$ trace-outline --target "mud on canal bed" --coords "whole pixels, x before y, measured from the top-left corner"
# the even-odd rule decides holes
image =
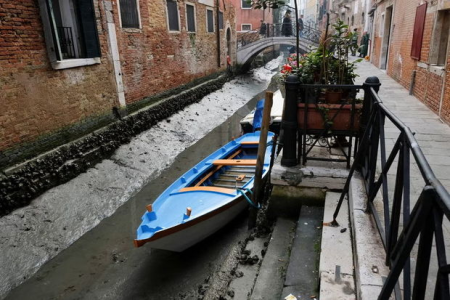
[[[111,158],[103,161],[71,181],[52,189],[36,199],[29,206],[19,209],[0,219],[0,250],[3,254],[0,258],[0,276],[2,280],[0,288],[0,298],[4,297],[9,290],[28,279],[26,283],[11,292],[7,299],[156,299],[178,298],[183,295],[190,297],[198,294],[198,286],[215,271],[229,253],[229,245],[235,245],[246,236],[246,223],[242,217],[213,237],[181,254],[152,250],[145,248],[134,249],[132,243],[135,232],[146,204],[150,203],[175,179],[208,154],[239,134],[239,120],[251,110],[262,94],[249,101],[254,95],[264,91],[273,73],[263,68],[255,71],[254,77],[243,77],[228,83],[219,91],[211,94],[132,139],[130,143],[119,148]],[[31,277],[44,263],[54,257],[52,261],[43,266],[35,276]],[[64,249],[75,243],[57,256]]]

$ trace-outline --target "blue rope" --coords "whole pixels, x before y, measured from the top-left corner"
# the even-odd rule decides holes
[[[238,190],[244,197],[251,206],[255,208],[260,209],[260,205],[255,205],[251,199],[249,199],[245,192],[242,191],[244,190],[250,193],[250,194],[254,194],[253,193],[250,189],[246,188],[239,188]]]

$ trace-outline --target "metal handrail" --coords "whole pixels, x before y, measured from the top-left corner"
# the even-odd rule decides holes
[[[282,37],[286,36],[283,30],[283,24],[279,23],[273,24],[265,24],[265,27],[262,27],[251,30],[250,31],[242,32],[238,35],[237,44],[238,49],[252,43],[265,38]],[[319,44],[319,42],[322,32],[315,28],[308,26],[304,25],[299,37],[300,40],[307,40],[316,44]],[[297,24],[298,23],[295,22],[291,23],[292,33],[287,37],[293,37],[294,39],[297,35]]]
[[[396,299],[426,299],[427,295],[427,284],[430,280],[428,276],[434,237],[436,243],[435,250],[437,255],[438,267],[437,271],[432,275],[435,282],[434,299],[450,299],[449,276],[450,266],[447,262],[446,255],[446,248],[442,223],[444,214],[450,221],[450,194],[436,177],[412,132],[403,122],[384,105],[377,93],[380,84],[378,78],[369,78],[363,86],[365,92],[364,107],[368,108],[364,111],[361,122],[366,126],[360,141],[359,148],[334,214],[334,225],[344,198],[348,191],[351,178],[356,170],[360,171],[365,182],[368,199],[368,211],[372,213],[386,251],[386,263],[390,268],[390,273],[385,281],[378,299],[388,299],[394,292]],[[411,212],[410,205],[410,177],[411,153],[425,183],[421,193]],[[391,121],[400,132],[395,144],[387,157],[384,132],[384,126],[386,118]],[[392,204],[390,201],[387,176],[396,158],[398,158]],[[381,222],[380,216],[375,208],[374,201],[381,189],[384,214],[384,228]],[[411,283],[411,262],[412,250],[417,240],[419,241],[414,279]],[[399,280],[403,270],[403,294],[399,288]],[[377,173],[376,167],[379,155],[381,159],[381,172]],[[401,227],[400,220],[403,216],[403,230],[399,234]]]

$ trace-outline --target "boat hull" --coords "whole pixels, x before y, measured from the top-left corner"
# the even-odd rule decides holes
[[[152,204],[147,206],[147,210],[142,217],[142,222],[137,231],[137,237],[134,242],[135,246],[139,247],[145,244],[152,248],[181,252],[204,239],[218,230],[229,222],[247,207],[251,197],[250,192],[253,188],[257,159],[257,152],[259,143],[260,133],[256,132],[247,134],[236,139],[223,146],[197,164],[169,186]],[[269,142],[274,134],[269,132],[268,141],[262,166],[262,177],[266,178],[270,168],[270,158],[272,151],[272,146]]]
[[[155,249],[169,250],[175,252],[182,252],[216,232],[227,224],[243,211],[248,205],[246,201],[243,197],[239,197],[233,202],[228,205],[204,215],[197,220],[193,220],[187,223],[175,226],[165,231],[161,231],[153,237],[149,241],[145,241],[148,246]]]

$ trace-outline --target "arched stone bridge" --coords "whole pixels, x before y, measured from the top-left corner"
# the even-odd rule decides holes
[[[246,65],[263,50],[271,46],[278,45],[287,45],[296,46],[296,37],[268,37],[266,38],[262,38],[238,48],[237,53],[237,64],[242,65]],[[305,52],[309,52],[312,46],[317,48],[318,44],[306,39],[300,37],[299,42],[299,48]]]

